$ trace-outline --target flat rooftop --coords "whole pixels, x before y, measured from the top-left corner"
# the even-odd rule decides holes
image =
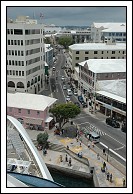
[[[124,43],[108,44],[104,43],[84,43],[80,44],[74,44],[68,47],[72,50],[76,50],[74,51],[79,50],[79,51],[82,50],[86,51],[93,50],[98,50],[96,51],[101,50],[126,50],[126,44]]]
[[[86,64],[88,65],[88,69],[93,72],[96,73],[108,73],[113,72],[111,73],[115,72],[113,73],[118,72],[126,72],[126,59],[90,59],[88,60],[87,60],[83,62],[79,63],[79,65],[84,66]]]
[[[48,107],[49,107],[54,103],[58,100],[57,99],[50,97],[42,95],[32,94],[27,93],[23,93],[17,92],[19,93],[7,93],[7,107],[13,107],[26,109],[37,110],[43,111]]]

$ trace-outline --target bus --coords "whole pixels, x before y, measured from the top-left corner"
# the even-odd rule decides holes
[[[99,143],[100,141],[100,136],[95,132],[90,132],[87,136],[87,138],[91,141],[95,143]]]

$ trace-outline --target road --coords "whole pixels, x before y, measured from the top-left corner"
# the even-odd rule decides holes
[[[105,122],[105,118],[101,119],[98,119],[85,112],[83,108],[81,108],[81,114],[79,115],[74,119],[73,118],[74,123],[81,127],[80,128],[84,127],[89,130],[90,123],[92,126],[94,131],[96,131],[100,136],[100,143],[96,144],[99,148],[103,149],[103,145],[105,145],[105,147],[109,148],[109,154],[120,162],[125,166],[126,166],[126,134],[122,132],[121,132],[120,128],[118,129],[112,127],[107,125]],[[67,85],[67,89],[69,87],[68,82],[68,78],[64,70],[60,68],[66,64],[66,57],[63,52],[62,49],[58,55],[58,58],[54,66],[56,67],[56,71],[51,70],[50,79],[50,90],[52,94],[53,97],[58,99],[58,103],[66,103],[65,99],[67,95],[66,90],[62,90],[63,83],[61,79],[62,75],[66,77],[65,85]],[[70,97],[72,102],[74,102],[78,101],[76,96],[73,95]]]

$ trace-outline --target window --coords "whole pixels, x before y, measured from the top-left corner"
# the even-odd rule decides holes
[[[115,54],[115,51],[112,51],[112,54]]]
[[[20,40],[18,40],[18,45],[20,45]]]
[[[21,29],[14,29],[14,34],[17,35],[22,35],[23,34],[23,30]]]
[[[15,56],[17,56],[17,50],[15,50]]]
[[[17,61],[15,61],[15,65],[17,66]]]
[[[30,110],[27,110],[27,113],[30,114]]]
[[[22,76],[24,76],[24,71],[22,71]]]
[[[20,50],[18,50],[18,56],[20,56]]]
[[[19,71],[19,76],[21,76],[21,71]]]
[[[24,66],[24,61],[20,61],[22,62],[22,66]]]
[[[76,60],[79,60],[79,57],[76,57]]]
[[[14,55],[14,50],[12,50],[12,55]]]
[[[21,51],[21,56],[23,56],[23,51]]]
[[[94,54],[98,54],[98,51],[94,51]]]
[[[21,109],[18,109],[18,113],[21,113]]]
[[[115,59],[115,57],[111,57],[111,59]]]
[[[85,51],[85,54],[89,54],[89,52],[87,51]]]
[[[23,45],[23,40],[21,40],[21,45]]]
[[[11,40],[11,45],[13,45],[13,40]]]
[[[12,70],[10,70],[10,75],[12,75]]]
[[[11,60],[9,60],[9,65],[11,65]]]
[[[17,45],[17,41],[15,39],[14,41],[14,45]]]
[[[8,45],[10,45],[10,40],[8,40]]]
[[[13,75],[15,75],[15,70],[13,70]]]
[[[85,60],[88,60],[90,58],[86,57],[85,56]]]
[[[14,65],[14,60],[12,60],[12,65]]]
[[[94,59],[97,59],[97,57],[94,57]]]
[[[11,29],[11,34],[13,34],[13,29]]]
[[[79,54],[79,51],[76,51],[76,54]]]
[[[101,54],[104,54],[103,50],[102,52],[101,50]]]
[[[123,54],[125,54],[125,51],[123,51]]]
[[[18,76],[18,71],[16,71],[16,76]]]
[[[37,111],[37,115],[40,115],[40,111]]]
[[[103,57],[100,58],[103,59]]]

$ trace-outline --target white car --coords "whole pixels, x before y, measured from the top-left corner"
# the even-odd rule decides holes
[[[78,94],[78,93],[75,89],[74,94],[76,97]]]
[[[65,85],[63,85],[63,90],[66,90],[67,88],[67,86]]]
[[[70,96],[67,96],[66,99],[67,102],[70,101]]]
[[[62,81],[65,81],[65,77],[63,75],[61,78]]]

